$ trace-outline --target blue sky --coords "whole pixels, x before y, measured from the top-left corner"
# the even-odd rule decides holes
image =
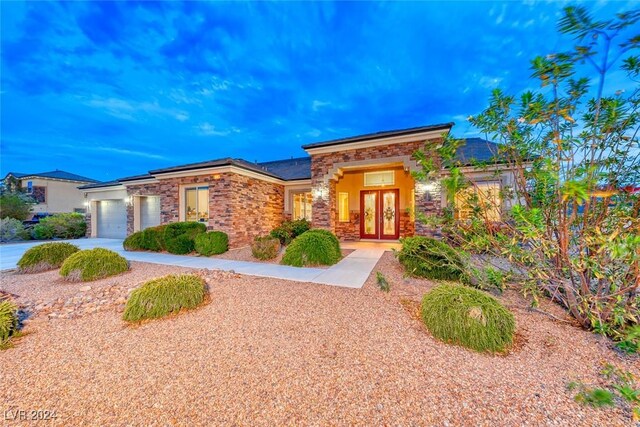
[[[514,93],[536,86],[529,78],[529,59],[568,48],[572,40],[555,32],[563,2],[292,3],[116,2],[2,2],[1,6],[1,85],[0,172],[38,172],[60,169],[104,180],[142,173],[154,168],[225,157],[264,161],[303,155],[302,144],[377,131],[453,121],[455,135],[478,136],[466,121],[466,117],[485,108],[490,91],[497,86]],[[597,15],[606,16],[633,8],[633,2],[584,2]]]

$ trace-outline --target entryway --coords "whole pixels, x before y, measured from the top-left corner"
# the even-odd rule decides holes
[[[399,189],[386,189],[384,190],[362,190],[360,193],[360,238],[365,239],[397,240],[400,234],[399,209]]]

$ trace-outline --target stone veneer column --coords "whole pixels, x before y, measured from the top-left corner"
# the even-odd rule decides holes
[[[439,180],[423,181],[415,181],[415,200],[416,210],[415,233],[417,235],[432,237],[439,234],[437,228],[431,225],[419,221],[420,213],[428,217],[437,216],[441,214],[441,185]]]

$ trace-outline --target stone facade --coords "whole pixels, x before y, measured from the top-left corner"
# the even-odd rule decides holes
[[[359,221],[357,227],[357,235],[354,227],[355,222],[351,219],[349,223],[340,224],[337,220],[337,213],[335,189],[336,183],[330,174],[342,165],[344,165],[377,159],[381,160],[411,156],[418,150],[425,149],[425,141],[415,141],[381,146],[324,153],[311,155],[312,192],[313,196],[312,214],[313,218],[312,223],[314,227],[327,229],[335,232],[342,238],[359,238]],[[441,211],[440,183],[415,183],[416,211],[421,212],[426,215],[439,215]],[[435,231],[421,223],[414,224],[408,214],[403,213],[400,222],[400,237],[414,234],[425,235],[432,235]]]
[[[180,194],[189,185],[205,185],[209,187],[209,218],[207,229],[223,231],[228,234],[230,247],[234,248],[249,245],[256,236],[267,234],[282,222],[284,209],[284,186],[233,173],[223,173],[212,175],[203,175],[165,179],[160,179],[158,183],[127,186],[128,196],[145,195],[160,195],[161,224],[181,221],[181,209]],[[127,226],[129,235],[134,231],[133,207],[129,205]]]
[[[355,211],[350,211],[350,218],[348,222],[344,222],[336,221],[335,225],[334,232],[340,240],[347,240],[351,241],[360,239],[360,213]],[[413,236],[415,233],[415,224],[409,212],[400,212],[399,225],[399,231],[401,237]]]

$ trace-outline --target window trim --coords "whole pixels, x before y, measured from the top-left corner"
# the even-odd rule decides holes
[[[182,209],[182,213],[184,221],[193,222],[208,223],[211,217],[210,206],[210,187],[207,185],[191,185],[183,187],[184,203]],[[197,218],[197,208],[199,200],[199,190],[204,190],[207,189],[207,218],[203,221]],[[187,193],[191,190],[195,190],[196,200],[195,198],[196,210],[196,219],[192,220],[188,218],[188,214],[187,212],[188,206]]]
[[[338,221],[341,222],[350,222],[349,198],[349,193],[347,192],[338,192]],[[343,195],[346,195],[346,209],[342,210],[342,200],[341,200]],[[346,216],[347,217],[343,217],[343,212]]]
[[[303,190],[298,191],[291,191],[291,220],[307,219],[310,223],[311,219],[313,210],[313,197],[311,191]],[[295,206],[296,200],[296,196],[302,195],[306,195],[310,195],[309,199],[312,201],[309,203],[304,202],[304,211],[302,217],[296,219],[296,210]],[[309,206],[309,214],[307,217],[307,203]]]

